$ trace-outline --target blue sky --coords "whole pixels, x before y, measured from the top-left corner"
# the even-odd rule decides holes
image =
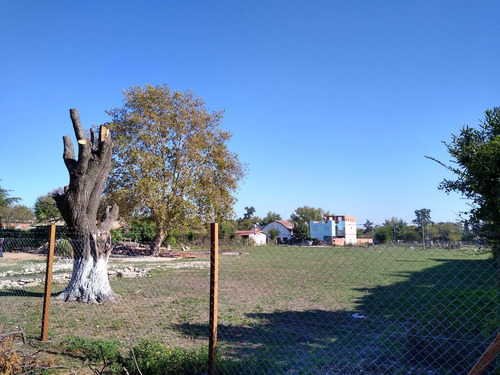
[[[193,89],[213,111],[225,109],[224,128],[234,133],[229,147],[250,167],[237,195],[236,215],[242,216],[245,206],[254,206],[259,217],[272,210],[287,218],[300,205],[320,207],[331,212],[356,216],[360,225],[367,219],[377,223],[393,216],[412,221],[415,209],[430,208],[434,221],[455,221],[468,204],[458,194],[447,195],[436,188],[443,177],[453,177],[442,167],[423,157],[429,155],[445,161],[449,159],[441,140],[447,140],[465,124],[477,125],[487,108],[500,105],[500,1],[388,1],[221,1],[195,0],[82,2],[5,0],[0,3],[0,185],[31,207],[37,197],[69,182],[62,158],[62,135],[72,134],[68,108],[78,108],[85,127],[109,121],[104,111],[122,104],[122,90],[135,85],[168,83],[175,90]]]

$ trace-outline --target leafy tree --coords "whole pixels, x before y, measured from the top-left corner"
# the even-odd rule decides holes
[[[299,240],[304,240],[310,238],[310,234],[309,225],[311,220],[317,221],[322,220],[325,216],[329,215],[329,213],[320,208],[315,208],[307,206],[303,206],[297,208],[291,215],[290,219],[294,224],[294,237]]]
[[[277,238],[279,237],[280,233],[279,229],[275,228],[271,228],[269,231],[269,235],[272,242],[273,241],[275,243]]]
[[[152,217],[156,226],[156,234],[151,246],[153,255],[158,255],[162,242],[170,231],[190,221],[218,221],[230,217],[235,200],[233,196],[244,173],[244,165],[239,161],[237,156],[228,149],[227,144],[231,137],[230,133],[221,129],[222,112],[209,112],[202,98],[196,96],[189,90],[185,92],[173,91],[166,85],[157,86],[133,87],[124,92],[124,104],[122,108],[116,108],[106,112],[112,116],[112,123],[108,125],[114,133],[115,143],[114,165],[106,190],[112,196],[121,197],[120,204],[125,198],[129,207],[134,207],[134,212],[142,212]]]
[[[365,223],[363,224],[364,228],[363,234],[372,234],[374,230],[374,223],[367,219]]]
[[[461,225],[456,223],[446,222],[441,222],[432,226],[435,228],[437,234],[435,238],[436,239],[443,242],[453,242],[461,240],[462,236],[460,233],[461,229]]]
[[[10,193],[9,195],[10,190],[5,189],[0,186],[0,207],[9,206],[13,205],[21,200],[21,198],[15,197],[10,197]]]
[[[34,214],[32,210],[26,206],[22,205],[15,205],[13,206],[4,206],[0,207],[0,221],[4,223],[9,224],[15,222],[29,222],[34,220]]]
[[[38,222],[50,220],[56,220],[62,217],[61,216],[57,206],[56,202],[53,197],[58,191],[56,191],[43,196],[41,196],[36,199],[34,206],[34,213]]]
[[[456,180],[445,179],[440,183],[439,188],[447,193],[454,191],[462,194],[472,202],[472,208],[470,212],[470,221],[472,225],[481,229],[482,236],[493,245],[497,268],[500,271],[500,145],[500,106],[485,111],[485,119],[479,123],[479,127],[475,128],[464,125],[458,135],[452,135],[451,143],[443,142],[452,158],[452,166],[431,157],[427,157],[437,162],[455,174]]]
[[[269,211],[266,216],[262,219],[261,224],[263,226],[264,226],[277,220],[282,220],[282,217],[277,213]]]
[[[379,243],[388,243],[392,241],[393,239],[393,228],[392,228],[388,226],[380,226],[375,228],[374,236],[374,240]]]
[[[295,240],[300,241],[306,240],[310,240],[311,239],[310,234],[309,225],[303,222],[299,222],[294,224],[293,233]]]
[[[432,223],[430,214],[431,210],[429,209],[423,208],[419,210],[415,210],[415,214],[416,218],[411,222],[417,225],[419,229],[419,233],[421,234],[422,241],[422,245],[425,249],[425,243],[426,229],[427,225]]]
[[[254,207],[252,206],[248,207],[245,207],[245,211],[246,211],[244,215],[243,214],[243,219],[252,219],[254,214],[256,211]]]
[[[399,218],[393,217],[390,219],[386,219],[384,223],[384,226],[389,227],[393,231],[392,240],[402,240],[404,237],[406,232],[407,226],[406,222],[403,219]]]

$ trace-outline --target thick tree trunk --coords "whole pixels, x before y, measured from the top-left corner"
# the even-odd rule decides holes
[[[91,130],[91,140],[87,139],[82,129],[77,109],[71,109],[70,113],[79,149],[78,160],[75,160],[74,148],[70,136],[64,136],[64,152],[63,157],[70,176],[69,186],[65,187],[63,194],[56,194],[54,198],[67,226],[75,230],[76,237],[72,242],[74,253],[74,265],[71,279],[65,290],[59,294],[57,298],[70,302],[76,301],[101,303],[113,300],[116,296],[110,287],[107,271],[108,258],[111,252],[111,240],[110,231],[112,224],[118,217],[118,206],[108,207],[99,225],[96,219],[98,207],[103,188],[111,167],[112,144],[109,132],[105,127],[101,126],[98,140],[95,140],[94,134]]]
[[[150,248],[151,246],[151,254],[152,256],[156,256],[160,255],[161,245],[166,236],[166,232],[164,230],[158,229],[157,229],[154,240],[152,242]]]

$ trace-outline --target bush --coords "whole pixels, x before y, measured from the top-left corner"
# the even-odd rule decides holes
[[[65,343],[66,345],[65,350],[72,355],[93,362],[95,365],[102,364],[102,370],[99,372],[102,373],[105,368],[109,368],[109,372],[113,374],[119,374],[123,369],[122,365],[123,359],[120,351],[121,343],[118,341],[111,341],[99,339],[91,339],[72,336],[68,336]]]
[[[73,248],[71,244],[68,240],[64,239],[59,239],[61,240],[57,240],[55,248],[55,253],[63,257],[72,258],[73,258],[74,254],[73,252]]]

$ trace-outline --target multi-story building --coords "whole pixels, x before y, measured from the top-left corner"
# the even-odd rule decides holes
[[[326,242],[334,245],[355,244],[357,243],[356,230],[356,218],[352,216],[340,215],[331,215],[326,217],[323,221],[310,221],[310,232],[311,238]]]

